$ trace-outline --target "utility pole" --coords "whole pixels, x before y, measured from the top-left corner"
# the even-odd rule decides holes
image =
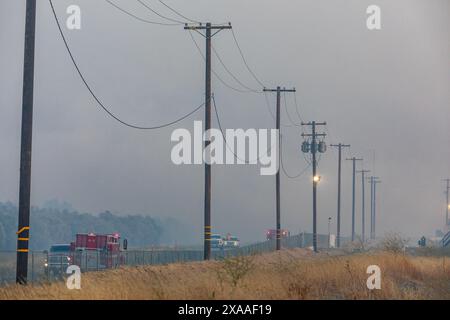
[[[370,172],[370,170],[359,170],[361,171],[357,171],[357,173],[361,173],[362,178],[361,182],[362,180],[362,241],[364,244],[365,240],[365,174]]]
[[[376,194],[376,190],[375,192],[376,186],[375,188],[376,184],[380,182],[378,177],[372,176],[368,178],[368,179],[371,186],[371,210],[370,239],[375,239],[375,212],[376,206],[375,207]]]
[[[363,161],[363,159],[362,159],[354,157],[353,158],[347,159],[345,160],[352,161],[353,168],[352,166],[352,174],[352,236],[351,234],[352,243],[355,239],[355,198],[356,178],[356,161]]]
[[[338,186],[337,207],[337,236],[336,243],[338,248],[340,248],[340,244],[341,224],[341,177],[342,155],[342,149],[348,147],[349,149],[350,145],[340,143],[336,145],[334,144],[329,145],[332,147],[337,147],[338,149]]]
[[[373,190],[374,195],[373,206],[373,239],[377,238],[376,237],[376,187],[378,183],[380,183],[382,182],[376,179],[373,182],[374,185]]]
[[[276,250],[281,250],[281,210],[280,205],[281,207],[280,190],[280,174],[279,169],[276,174]],[[278,137],[279,138],[278,145],[278,160],[280,160],[280,154],[281,136],[280,132],[281,112],[281,92],[296,92],[295,88],[291,89],[282,88],[279,86],[275,89],[270,89],[264,88],[263,92],[277,92],[276,119],[276,128],[279,134]]]
[[[312,133],[308,134],[303,133],[302,137],[311,137],[311,144],[305,141],[302,147],[302,152],[308,152],[308,151],[312,153],[313,181],[313,246],[314,252],[318,252],[317,243],[317,186],[320,181],[320,177],[317,174],[317,159],[316,152],[324,153],[326,150],[326,146],[324,142],[317,143],[317,137],[324,137],[327,135],[324,133],[316,133],[316,126],[325,126],[327,122],[318,122],[314,121],[306,123],[302,122],[302,126],[310,126]]]
[[[186,30],[194,30],[203,36],[206,40],[206,48],[205,55],[206,63],[205,86],[205,132],[209,132],[211,128],[211,96],[212,92],[211,87],[211,61],[212,39],[216,34],[225,29],[230,29],[232,28],[231,24],[227,25],[214,25],[210,23],[206,23],[204,26],[203,24],[192,26],[186,24],[184,28]],[[211,256],[211,236],[212,232],[211,221],[211,166],[208,162],[210,161],[205,161],[205,179],[204,183],[205,187],[204,194],[204,260],[210,260]],[[206,137],[205,142],[205,150],[211,144],[210,137]],[[201,33],[204,29],[205,34]],[[211,32],[215,29],[215,33]]]
[[[370,239],[373,240],[374,238],[373,223],[374,225],[373,216],[373,185],[374,177],[371,177],[367,180],[369,180],[370,186]]]
[[[28,264],[30,218],[30,203],[31,181],[31,164],[32,142],[33,106],[34,81],[35,34],[36,18],[36,0],[27,0],[26,5],[25,42],[24,51],[23,91],[22,106],[21,148],[20,167],[19,206],[18,228],[17,235],[17,253],[16,276],[16,282],[20,284],[27,284]]]
[[[450,224],[449,217],[450,201],[449,203],[450,185],[450,178],[445,179],[444,180],[446,183],[446,192],[445,190],[446,196],[446,216],[445,220],[446,224],[446,229],[449,228]]]

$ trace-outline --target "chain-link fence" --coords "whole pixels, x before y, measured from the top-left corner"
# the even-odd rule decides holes
[[[16,251],[0,251],[0,285],[7,283],[14,282],[16,273]],[[33,282],[37,281],[37,282],[46,280],[47,279],[44,266],[48,255],[41,251],[42,252],[30,252],[28,262],[28,273],[29,281]]]
[[[199,261],[203,260],[203,250],[169,249],[152,249],[150,250],[130,250],[117,253],[111,253],[100,251],[94,251],[86,250],[68,254],[49,254],[45,251],[33,251],[29,253],[28,278],[29,282],[37,282],[50,281],[55,279],[59,279],[66,274],[67,267],[70,265],[75,265],[79,266],[82,272],[86,272],[97,271],[114,268],[125,265],[129,266],[150,265],[162,265],[166,264]],[[237,256],[252,255],[275,251],[276,247],[276,240],[269,240],[236,248],[212,249],[212,258],[216,260]],[[0,285],[14,282],[16,269],[16,251],[0,251]],[[282,248],[304,248],[312,246],[313,239],[313,235],[309,233],[301,233],[301,234],[284,238],[281,241]],[[329,240],[328,235],[318,235],[318,248],[328,248]]]

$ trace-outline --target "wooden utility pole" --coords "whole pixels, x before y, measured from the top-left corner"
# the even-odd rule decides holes
[[[376,206],[375,204],[376,200],[376,184],[381,182],[378,177],[372,176],[368,178],[368,179],[371,186],[371,214],[370,235],[370,239],[375,239],[376,233],[375,229],[376,221],[376,212],[375,214]]]
[[[280,190],[280,173],[277,169],[276,178],[276,250],[281,250],[281,210],[280,205],[281,207]],[[296,92],[296,89],[290,89],[282,88],[279,86],[275,89],[270,89],[264,88],[263,91],[266,92],[277,92],[276,119],[276,128],[278,132],[278,159],[280,162],[280,154],[281,136],[280,132],[281,114],[281,92]]]
[[[312,155],[313,184],[313,248],[314,252],[318,252],[317,237],[317,186],[320,181],[320,177],[317,174],[317,157],[316,155],[319,150],[319,145],[317,142],[317,137],[324,137],[327,135],[324,133],[316,133],[316,126],[325,126],[327,122],[319,122],[313,121],[306,123],[301,122],[303,126],[310,126],[312,133],[308,134],[303,133],[301,137],[311,137],[310,151]]]
[[[211,128],[211,98],[212,94],[211,85],[211,73],[212,75],[211,62],[212,38],[218,33],[223,30],[232,28],[231,24],[227,25],[214,25],[210,23],[195,25],[190,25],[186,24],[184,28],[186,30],[193,30],[205,37],[206,41],[205,61],[206,63],[205,86],[205,132],[209,132]],[[211,166],[208,162],[210,161],[205,161],[204,202],[204,260],[210,260],[211,256],[211,236],[212,232],[211,221]],[[211,144],[210,137],[206,137],[205,142],[205,150]],[[199,31],[205,31],[204,34]],[[215,29],[215,33],[211,32]]]
[[[355,189],[356,187],[356,161],[363,161],[363,159],[359,159],[354,157],[346,160],[351,161],[353,165],[352,170],[352,231],[351,235],[352,243],[355,239],[355,205],[356,201],[355,199],[356,193]]]
[[[17,234],[17,254],[16,277],[16,282],[20,284],[26,284],[28,273],[28,255],[30,235],[30,202],[31,180],[31,151],[33,132],[33,101],[34,79],[34,54],[36,26],[36,0],[27,0],[25,24],[25,42],[24,57],[23,80],[22,107],[22,129],[20,159],[20,175],[19,198],[19,220]]]
[[[376,215],[377,217],[376,211],[377,195],[376,197],[377,184],[381,183],[381,181],[376,179],[373,182],[374,186],[373,187],[373,239],[377,238],[376,237]]]
[[[329,145],[332,147],[337,147],[338,149],[338,182],[337,203],[337,236],[336,243],[338,248],[340,248],[341,239],[341,178],[342,156],[342,149],[348,147],[349,149],[350,145],[340,143],[336,145],[334,144]]]
[[[361,236],[363,244],[365,241],[365,198],[365,174],[370,172],[370,170],[359,170],[361,171],[357,171],[357,173],[361,173],[362,179],[362,186],[361,184],[362,190],[362,213],[361,211],[362,217],[362,231]]]
[[[36,0],[27,0],[26,5],[25,42],[24,51],[23,89],[22,108],[21,146],[20,167],[19,207],[17,241],[16,282],[20,284],[27,284],[29,240],[30,234],[30,207],[31,173],[32,139],[33,111],[34,73],[35,39],[36,11]]]

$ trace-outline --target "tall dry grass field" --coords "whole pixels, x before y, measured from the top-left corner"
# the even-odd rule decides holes
[[[0,299],[450,299],[450,259],[442,257],[414,257],[401,254],[379,253],[342,256],[330,256],[326,254],[314,255],[307,250],[297,249],[262,255],[214,262],[204,262],[155,266],[130,267],[98,273],[82,274],[82,290],[68,290],[64,283],[33,285],[27,287],[15,286],[0,288]],[[378,265],[382,272],[382,290],[369,290],[366,285],[367,277],[366,270],[369,265]]]

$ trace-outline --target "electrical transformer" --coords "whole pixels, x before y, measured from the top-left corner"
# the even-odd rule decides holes
[[[325,142],[324,141],[320,141],[322,142],[319,142],[318,147],[318,151],[321,153],[325,153],[327,149],[327,146]]]
[[[310,151],[310,144],[306,141],[305,140],[302,144],[301,149],[303,153],[309,153]]]

